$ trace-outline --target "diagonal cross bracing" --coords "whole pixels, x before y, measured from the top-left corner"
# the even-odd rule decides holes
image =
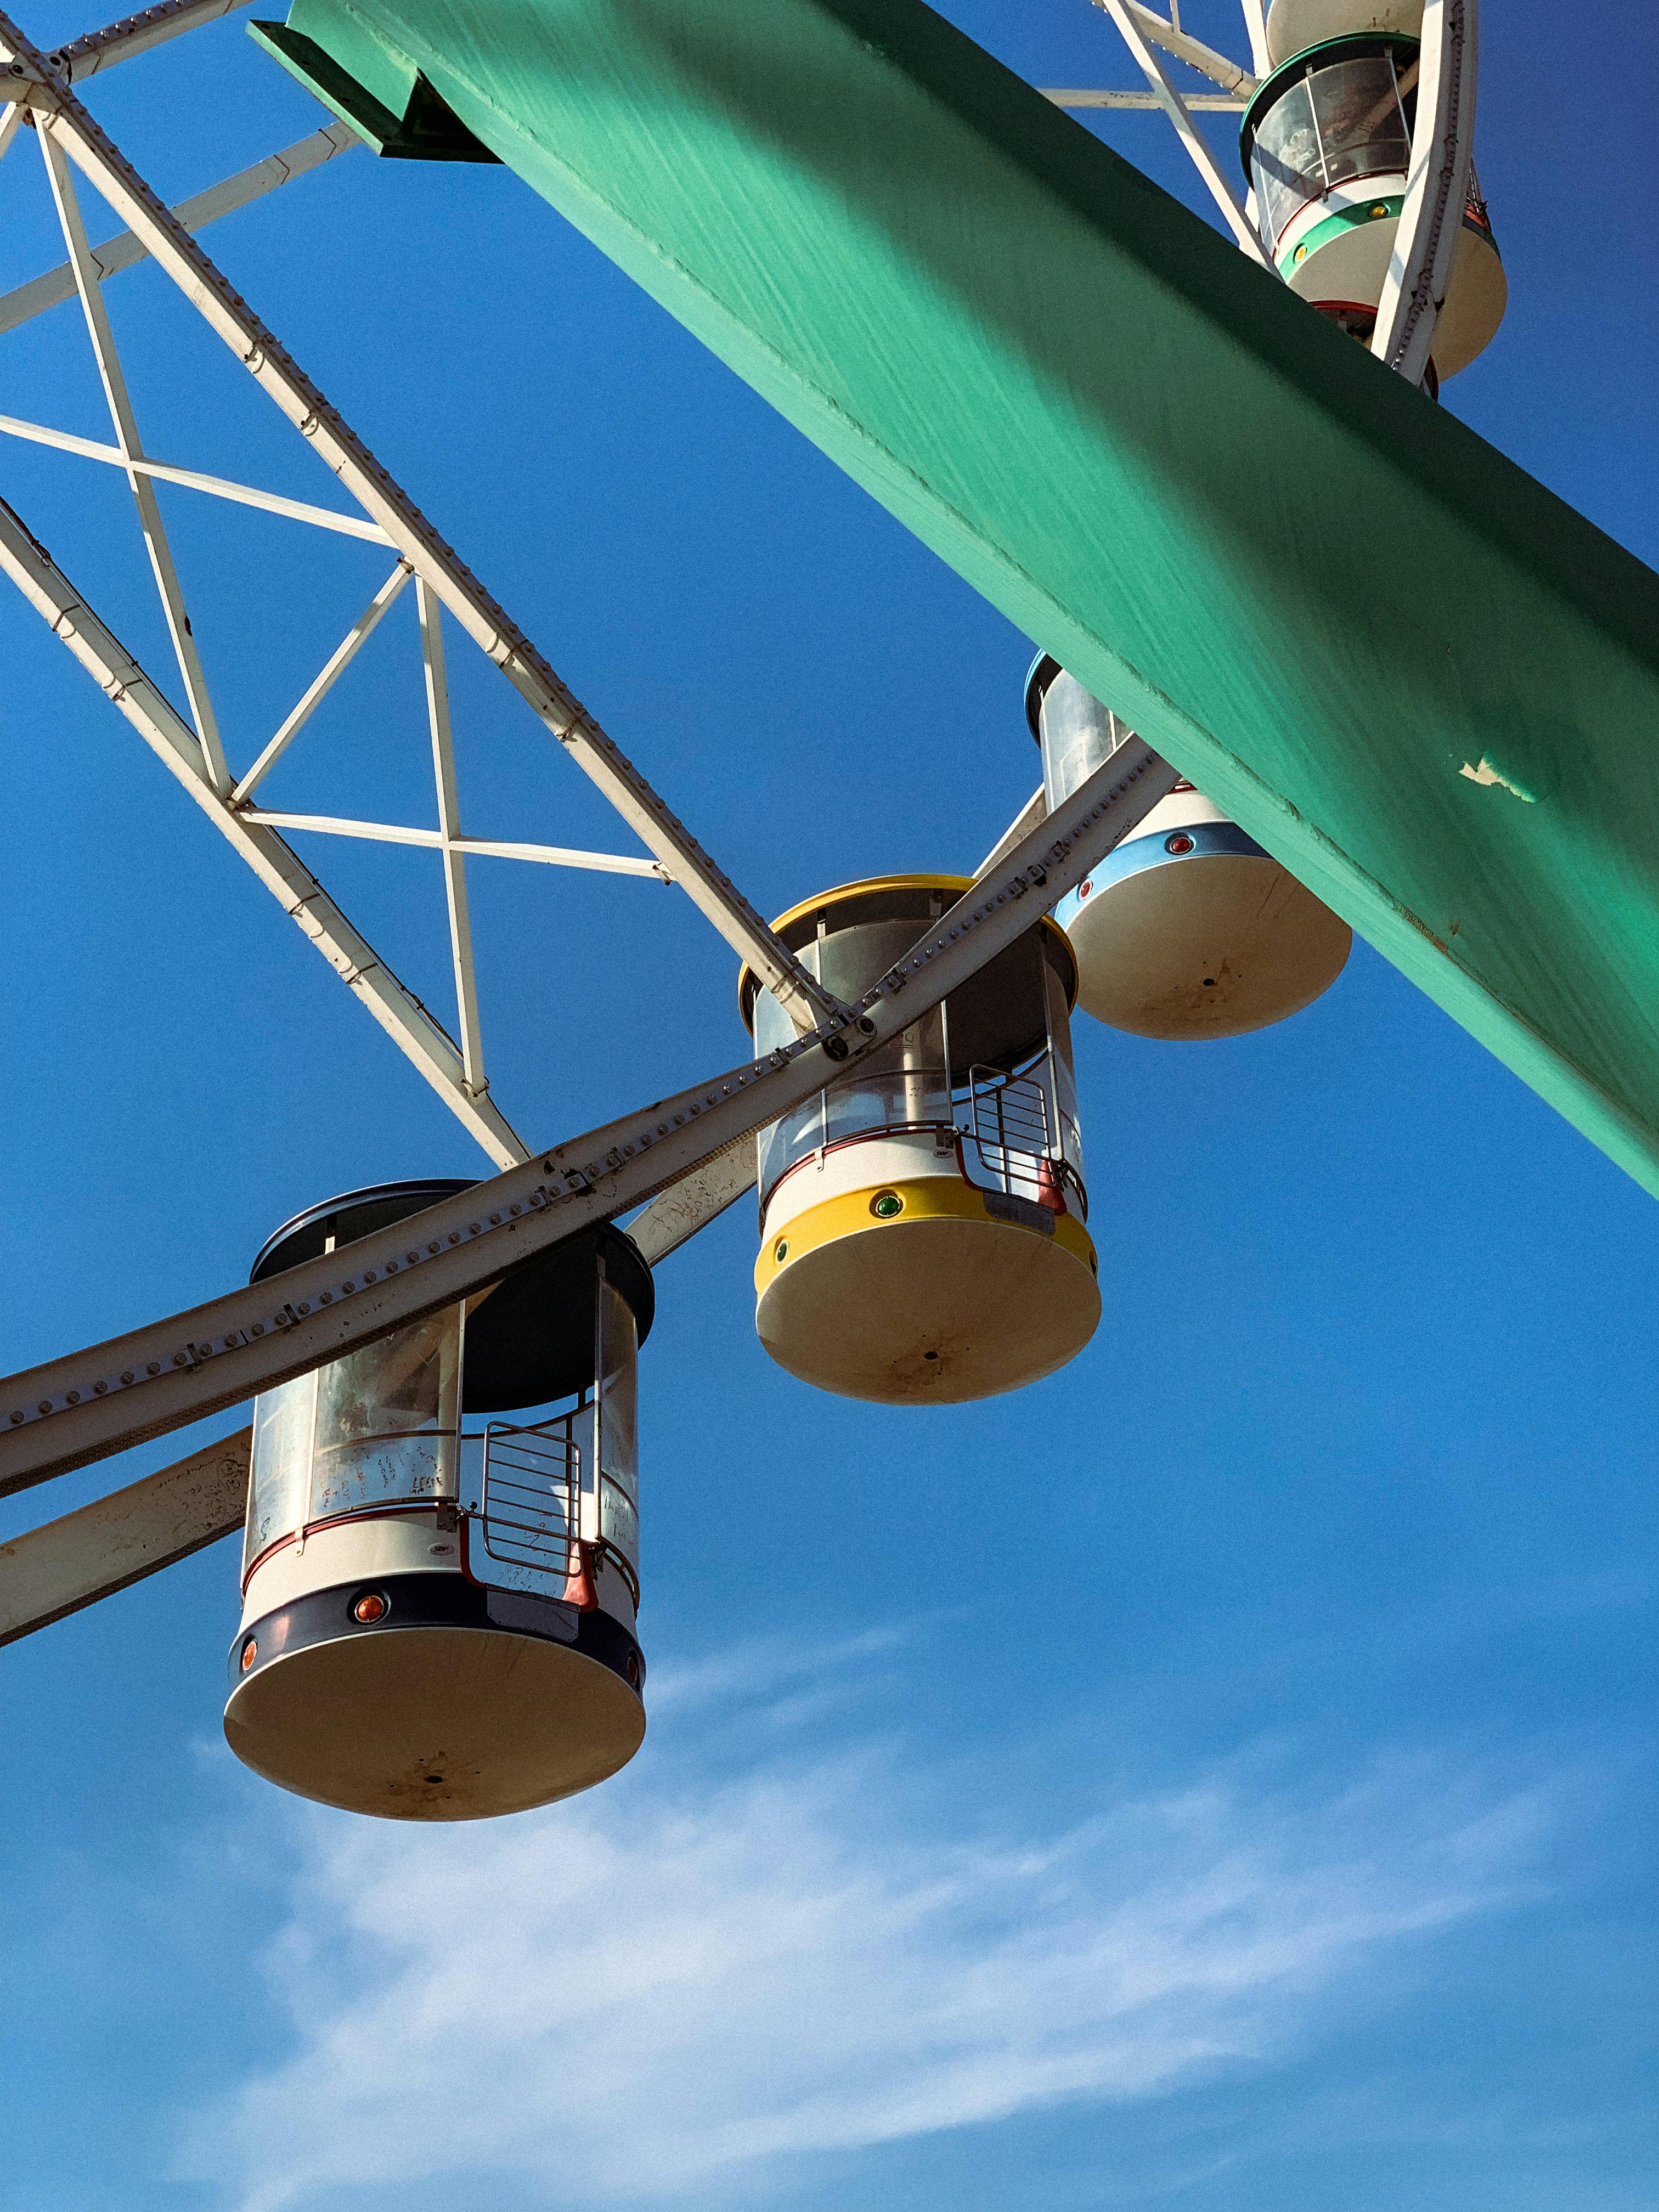
[[[66,81],[76,81],[130,59],[188,31],[211,23],[248,4],[248,0],[161,0],[161,3],[123,18],[77,39],[53,52],[50,59]]]
[[[0,574],[9,577],[139,732],[254,872],[500,1167],[527,1158],[527,1148],[491,1100],[466,1090],[460,1053],[422,1004],[403,986],[273,829],[250,821],[215,790],[204,774],[195,735],[143,669],[79,594],[11,507],[0,501]]]
[[[149,253],[320,455],[398,550],[724,938],[773,991],[803,1032],[836,1003],[786,947],[525,636],[234,290],[177,218],[137,173],[49,63],[9,18],[0,14],[0,58],[9,57],[11,81],[24,88],[38,132],[81,168]],[[83,300],[99,301],[96,278],[77,271]]]
[[[135,465],[143,451],[127,388],[96,276],[72,179],[63,152],[46,132],[39,132],[41,149],[119,449],[118,458],[128,476],[168,631],[188,697],[208,780],[217,793],[228,792],[231,780],[182,590],[149,473]]]
[[[918,0],[350,0],[358,40],[422,73],[465,125],[1008,617],[1650,1191],[1659,1182],[1659,578],[1396,375]],[[307,33],[325,47],[338,0],[307,0]]]
[[[304,175],[337,154],[361,147],[362,141],[343,123],[337,121],[177,205],[172,210],[185,228],[193,232]],[[67,262],[0,295],[0,335],[76,296],[74,271]],[[89,258],[101,283],[146,259],[146,250],[129,230],[89,248]]]
[[[194,1310],[0,1382],[0,1496],[215,1413],[465,1297],[593,1223],[623,1214],[726,1157],[701,1200],[711,1212],[733,1196],[732,1146],[851,1071],[1036,925],[1046,906],[1073,888],[1174,787],[1176,771],[1139,738],[1131,738],[1066,802],[976,882],[861,1001],[770,1054],[567,1142],[388,1230]],[[683,1225],[660,1216],[655,1249],[672,1249]]]

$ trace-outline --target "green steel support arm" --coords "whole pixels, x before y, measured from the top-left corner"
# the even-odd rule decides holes
[[[966,579],[1135,727],[1395,963],[1638,1178],[1659,1193],[1659,578],[1384,368],[918,0],[296,0],[289,21],[394,116],[435,98]]]

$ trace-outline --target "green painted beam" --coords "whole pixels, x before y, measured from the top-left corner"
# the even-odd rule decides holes
[[[460,120],[951,565],[1135,726],[1381,951],[1640,1181],[1659,1194],[1659,579],[1449,415],[1394,378],[1178,204],[916,0],[297,0],[289,22],[335,55],[369,54],[386,90],[421,73]]]

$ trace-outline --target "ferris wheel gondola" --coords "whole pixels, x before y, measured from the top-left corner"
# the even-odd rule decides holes
[[[41,1370],[9,1419],[33,1480],[258,1393],[226,1733],[239,1755],[276,1782],[328,1803],[399,1818],[471,1818],[549,1802],[615,1773],[643,1736],[635,1363],[653,1310],[651,1263],[758,1181],[756,1327],[778,1365],[817,1389],[888,1404],[959,1404],[1052,1375],[1089,1342],[1102,1313],[1069,1038],[1073,1006],[1154,1038],[1236,1035],[1285,1018],[1329,987],[1347,957],[1349,927],[1049,656],[1040,656],[1027,695],[1044,791],[977,876],[878,877],[821,894],[767,925],[203,253],[191,230],[361,143],[404,159],[495,158],[422,73],[319,0],[260,41],[336,112],[326,131],[170,212],[100,130],[73,81],[232,9],[238,0],[167,0],[131,23],[46,57],[4,25],[14,96],[0,114],[0,154],[27,124],[39,135],[70,260],[0,302],[0,331],[78,295],[112,416],[115,447],[7,418],[8,432],[123,468],[132,485],[191,710],[179,714],[9,509],[0,511],[0,564],[505,1172],[476,1203],[464,1185],[377,1188],[309,1210],[266,1247],[249,1291],[196,1314],[182,1344],[139,1331],[97,1372]],[[1147,77],[1146,93],[1078,96],[1073,104],[1163,106],[1243,252],[1417,384],[1453,373],[1491,340],[1504,307],[1503,270],[1471,168],[1474,0],[1245,0],[1253,70],[1131,0],[1103,0]],[[753,1063],[540,1157],[500,1114],[484,1073],[465,876],[473,855],[597,870],[679,884],[738,954]],[[397,565],[283,724],[239,774],[228,760],[152,489],[161,480],[393,550]],[[105,277],[149,256],[356,500],[353,516],[145,459],[100,290]],[[440,822],[435,832],[264,810],[258,787],[412,580]],[[445,614],[498,666],[647,848],[627,856],[462,835],[443,645]],[[278,832],[421,845],[441,853],[457,994],[456,1039],[379,961]],[[1242,123],[1249,198],[1241,201],[1153,48],[1209,75]],[[95,1557],[19,1627],[19,1634],[120,1585]],[[130,232],[94,252],[72,170],[116,207]],[[229,1455],[198,1504],[194,1542],[222,1532]],[[150,1490],[172,1523],[144,1573],[183,1554],[177,1488]],[[54,1540],[96,1549],[109,1523],[97,1516]],[[629,1239],[615,1220],[648,1200]],[[731,1164],[754,1141],[756,1173]]]

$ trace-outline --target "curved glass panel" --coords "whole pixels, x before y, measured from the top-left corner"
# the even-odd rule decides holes
[[[1260,210],[1275,245],[1286,222],[1307,200],[1317,198],[1324,187],[1318,135],[1315,126],[1313,104],[1305,78],[1294,83],[1262,117],[1255,132],[1250,167]]]
[[[310,1519],[315,1521],[389,1502],[454,1496],[460,1316],[458,1310],[428,1317],[319,1371]]]
[[[315,1375],[306,1375],[258,1395],[255,1404],[248,1511],[245,1536],[244,1574],[271,1543],[303,1525],[310,1486],[312,1430],[317,1384]]]
[[[1072,1066],[1067,999],[1070,969],[1065,945],[1051,931],[1034,929],[1005,950],[951,996],[881,1048],[860,1060],[846,1081],[818,1094],[762,1132],[757,1140],[758,1193],[763,1212],[787,1170],[845,1141],[902,1131],[936,1129],[949,1133],[942,1148],[946,1165],[958,1133],[969,1178],[983,1186],[1034,1196],[1071,1184],[1079,1210],[1084,1203],[1076,1092]],[[1094,714],[1076,715],[1079,751],[1091,737],[1097,754],[1082,771],[1085,775],[1121,741],[1124,727],[1073,684],[1070,688]],[[887,942],[896,934],[903,951],[919,932],[911,921],[872,928],[879,957],[845,963],[854,988],[891,963]],[[753,1019],[757,1050],[769,1050],[793,1034],[781,1007],[764,991],[757,999]],[[867,934],[848,929],[842,939]]]
[[[782,1176],[797,1163],[848,1139],[884,1132],[952,1124],[951,1087],[946,1048],[946,1013],[937,1007],[888,1044],[863,1058],[848,1081],[820,1093],[760,1133],[757,1141],[758,1188],[763,1206]],[[756,1040],[760,1041],[759,1008],[769,1002],[763,993],[757,1010]]]
[[[1345,59],[1316,71],[1311,80],[1314,105],[1322,144],[1327,183],[1334,185],[1364,176],[1406,172],[1410,163],[1411,125],[1390,58],[1384,56]]]
[[[1132,734],[1127,725],[1091,696],[1079,681],[1062,670],[1053,678],[1042,699],[1039,719],[1044,786],[1048,807],[1051,812],[1082,785]]]
[[[1402,173],[1408,168],[1414,107],[1413,70],[1401,81],[1392,57],[1386,53],[1346,58],[1310,70],[1287,88],[1256,125],[1250,167],[1260,208],[1274,244],[1299,208],[1321,198],[1333,186],[1369,176]]]
[[[458,1306],[410,1325],[312,1374],[260,1395],[256,1404],[245,1565],[249,1566],[270,1545],[313,1522],[389,1504],[456,1497],[462,1315]]]

